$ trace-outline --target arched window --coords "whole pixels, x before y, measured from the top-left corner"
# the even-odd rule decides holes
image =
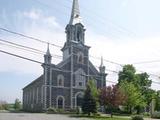
[[[78,60],[77,58],[77,62],[83,64],[84,62],[84,56],[82,52],[80,52],[77,54]]]
[[[82,88],[85,88],[86,79],[86,75],[84,71],[82,70],[84,69],[79,68],[81,69],[78,69],[75,73],[76,77],[75,75],[75,86]]]
[[[62,96],[58,96],[56,100],[58,110],[59,109],[63,109],[65,106],[65,98]]]
[[[63,85],[64,87],[64,76],[62,75],[58,75],[57,80],[57,85],[62,87]]]
[[[78,31],[77,34],[77,39],[79,43],[81,40],[81,31]]]
[[[76,29],[76,41],[79,42],[83,42],[83,27],[78,25]]]

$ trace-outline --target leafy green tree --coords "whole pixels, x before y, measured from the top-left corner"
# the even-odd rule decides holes
[[[96,86],[95,80],[89,80],[88,83],[89,86],[93,95],[97,100],[98,98],[99,92]]]
[[[149,106],[152,100],[152,99],[154,96],[155,91],[150,88],[152,83],[153,82],[149,79],[149,75],[145,72],[144,73],[138,74],[136,74],[136,82],[135,80],[134,85],[136,85],[140,91],[141,93],[144,97],[144,101],[146,104],[146,106]],[[137,113],[140,113],[140,110],[143,109],[139,106],[137,106],[136,109],[137,109]]]
[[[138,114],[142,108],[143,110],[143,107],[149,106],[152,100],[153,96],[155,96],[155,91],[151,89],[150,89],[152,82],[153,81],[149,79],[149,75],[145,72],[144,73],[136,74],[136,70],[134,66],[132,65],[124,65],[123,69],[121,69],[123,70],[119,72],[118,85],[122,83],[122,82],[126,82],[131,83],[135,86],[138,92],[140,92],[143,97],[143,102],[146,103],[146,106],[143,106],[139,105],[135,106],[135,107],[137,111]]]
[[[21,108],[21,103],[18,98],[17,100],[16,98],[14,105],[14,109],[16,110],[20,110]]]
[[[105,87],[100,90],[99,100],[101,105],[105,106],[106,109],[106,107],[110,108],[110,113],[112,118],[113,112],[112,110],[119,107],[119,105],[123,105],[126,99],[126,97],[124,93],[122,91],[118,86],[112,85],[114,86],[109,86]]]
[[[118,81],[120,83],[123,81],[131,82],[137,87],[142,90],[143,93],[143,90],[147,90],[145,89],[151,87],[152,82],[149,78],[149,75],[145,72],[140,74],[136,74],[136,70],[134,66],[132,65],[125,65],[123,68],[123,70],[119,72],[119,76]]]
[[[0,110],[8,110],[9,108],[8,103],[5,101],[0,101]]]
[[[132,82],[136,80],[136,73],[135,75],[136,71],[136,70],[133,65],[125,65],[123,68],[123,70],[119,72],[118,77],[119,75],[118,80],[118,82],[121,83],[123,81]]]
[[[160,91],[157,91],[157,93],[155,99],[156,104],[155,105],[155,109],[156,111],[160,111]]]
[[[151,87],[152,82],[149,78],[149,76],[145,71],[144,73],[138,74],[136,74],[137,78],[136,83],[137,84],[141,87],[142,87],[142,90],[147,88]]]
[[[94,95],[95,93],[92,91],[93,89],[90,83],[88,83],[86,89],[84,93],[82,106],[82,110],[84,114],[88,114],[90,117],[91,113],[95,114],[93,113],[97,113],[97,104],[96,99]]]
[[[123,91],[125,94],[127,98],[125,104],[127,107],[127,111],[131,113],[132,113],[132,110],[137,106],[144,107],[146,105],[144,101],[144,97],[139,90],[133,83],[129,82],[124,81],[126,82],[121,82],[120,86]]]

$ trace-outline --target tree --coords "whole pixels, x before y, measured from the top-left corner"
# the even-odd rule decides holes
[[[152,82],[149,78],[149,76],[145,71],[144,73],[138,74],[136,74],[137,78],[136,82],[139,86],[143,88],[147,88],[151,87]]]
[[[135,75],[136,71],[136,70],[133,65],[125,65],[123,68],[123,70],[119,72],[118,77],[119,75],[118,80],[119,85],[122,81],[132,82],[136,80],[136,73]]]
[[[126,104],[128,112],[132,113],[132,109],[138,106],[143,107],[146,105],[144,101],[144,97],[139,90],[134,84],[130,82],[130,83],[125,81],[123,82],[121,82],[120,86],[121,88],[125,94],[127,98],[126,101],[125,106]]]
[[[88,84],[91,90],[91,92],[96,99],[98,99],[99,91],[97,89],[95,82],[95,80],[90,80],[89,79]]]
[[[154,97],[155,93],[155,91],[150,88],[152,83],[152,80],[149,79],[149,75],[146,73],[140,73],[142,74],[137,74],[137,78],[136,83],[135,83],[140,90],[142,94],[143,96],[144,94],[145,100],[148,106],[151,102],[153,97]]]
[[[158,111],[160,111],[160,91],[157,91],[157,93],[155,98],[156,102],[155,100],[156,103],[155,106],[155,110]]]
[[[138,74],[136,74],[136,70],[134,66],[132,65],[124,65],[123,70],[119,72],[118,82],[121,83],[122,81],[131,82],[137,87],[139,87],[141,90],[151,87],[152,82],[149,78],[149,76],[146,72]]]
[[[119,72],[118,85],[122,83],[123,82],[125,82],[132,83],[137,90],[137,92],[140,92],[143,97],[143,102],[146,103],[146,106],[139,105],[135,106],[135,107],[137,111],[137,113],[140,113],[140,110],[144,108],[145,107],[149,106],[149,105],[152,100],[153,95],[154,97],[154,90],[150,89],[152,82],[153,81],[149,79],[149,75],[145,72],[144,73],[136,74],[136,70],[134,66],[132,65],[124,65],[123,69],[121,69],[123,70]]]
[[[20,103],[19,99],[16,99],[14,105],[14,109],[16,110],[20,110],[21,106],[21,101]]]
[[[109,86],[105,87],[100,90],[99,100],[101,105],[105,106],[106,109],[106,107],[110,108],[111,118],[113,114],[113,111],[112,110],[120,105],[124,105],[123,104],[125,101],[126,97],[124,93],[122,91],[118,86],[112,85],[114,86]]]
[[[5,101],[0,101],[0,110],[8,110],[9,108],[8,103]]]
[[[92,87],[93,86],[90,86],[89,82],[86,87],[86,89],[83,97],[82,110],[84,114],[88,114],[90,117],[91,113],[97,113],[97,106],[96,99],[93,94]]]

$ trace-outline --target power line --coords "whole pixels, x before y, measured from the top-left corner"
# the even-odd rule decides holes
[[[0,30],[4,30],[3,31],[11,33],[17,35],[30,39],[43,43],[48,44],[48,43],[53,46],[60,48],[62,48],[62,46],[56,45],[52,43],[48,42],[45,41],[31,36],[25,35],[24,34],[13,31],[9,30],[5,28],[0,27]]]
[[[0,51],[0,52],[13,56],[23,59],[33,62],[41,64],[43,63],[38,61],[36,60],[35,60],[25,57],[15,54],[1,50]]]
[[[104,18],[104,16],[103,17],[98,14],[94,12],[94,14],[87,14],[87,16],[92,15],[95,16],[96,18],[102,18],[98,20],[102,20],[101,23],[104,24],[106,20],[110,23],[120,29],[119,30],[117,29],[119,31],[119,30],[122,30],[133,35],[136,36],[136,34],[133,32],[128,30],[129,30],[117,24],[108,18],[107,18],[106,17]],[[85,7],[82,7],[87,10],[90,11],[91,13],[93,13],[93,11]],[[72,0],[68,1],[69,2],[72,3]],[[121,33],[122,31],[120,31]],[[107,19],[105,20],[105,19]],[[91,16],[90,16],[91,17]],[[98,17],[97,17],[98,16]]]
[[[2,43],[0,44],[5,45],[11,47],[18,48],[16,49],[21,49],[27,51],[33,52],[34,53],[43,55],[45,52],[34,48],[22,45],[12,42],[2,39],[0,39],[0,41],[11,44],[13,45],[10,45]],[[118,65],[122,67],[124,66],[124,65],[114,62],[104,59],[104,61],[109,63]],[[55,55],[51,55],[54,57],[58,59],[61,59],[62,57],[63,56]],[[158,77],[159,79],[160,76],[159,75],[151,74],[153,73],[148,73],[149,75]],[[91,57],[95,59],[100,59],[102,58],[91,56],[89,57]],[[110,70],[106,70],[114,73],[116,73],[116,71]],[[145,72],[143,71],[139,71],[143,73]],[[84,56],[84,57],[88,57],[89,56]],[[77,54],[73,54],[76,55],[77,57]],[[13,46],[14,45],[16,46]],[[17,46],[19,47],[16,47]]]
[[[132,32],[125,28],[117,24],[111,20],[107,18],[105,18],[94,12],[94,14],[88,14],[87,14],[86,10],[91,12],[92,13],[93,13],[93,11],[87,8],[82,6],[83,9],[84,7],[85,12],[82,13],[85,13],[88,17],[89,15],[90,21],[93,20],[91,21],[95,20],[93,21],[97,22],[94,18],[95,16],[98,20],[99,18],[99,23],[100,21],[102,25],[106,24],[106,20],[117,28],[119,29],[115,29],[120,32],[125,32],[129,34],[127,35],[131,34],[130,35],[132,34],[132,36],[136,36],[137,35],[133,32]],[[66,6],[66,5],[59,2],[59,4],[63,5],[65,8],[70,9],[72,8],[68,6]],[[68,1],[68,0],[66,1],[72,4],[73,1]],[[41,1],[37,0],[35,0],[39,2]],[[43,4],[42,1],[41,4]],[[45,2],[44,4],[46,5]],[[92,17],[93,15],[94,17]],[[93,23],[92,25],[94,25]]]
[[[0,30],[2,30],[10,33],[24,37],[30,39],[35,40],[42,43],[48,44],[49,43],[49,44],[59,48],[62,48],[62,46],[56,45],[56,44],[47,42],[38,38],[33,38],[35,37],[29,36],[24,34],[9,30],[5,28],[0,27]],[[108,60],[104,59],[104,61],[114,64],[122,66],[121,64]],[[99,60],[102,58],[91,56],[91,55],[89,56],[96,59],[100,59]],[[12,44],[13,42],[12,43],[8,41],[4,40],[2,40]],[[37,50],[40,52],[42,51]],[[15,45],[17,44],[15,43],[14,43]],[[20,45],[21,47],[23,46],[21,45]],[[88,57],[87,55],[86,57]],[[29,47],[28,46],[28,48],[29,48]],[[33,49],[34,49],[34,48],[33,47]],[[35,48],[35,50],[36,50],[36,49]]]
[[[45,64],[39,61],[35,60],[25,57],[15,54],[9,52],[3,51],[5,50],[0,50],[0,52],[13,56],[15,56],[15,57],[27,60],[33,62],[40,64]],[[63,72],[68,72],[69,73],[73,71],[64,70],[59,68],[60,69],[53,68],[51,69]],[[160,82],[154,81],[152,81],[153,83],[158,84],[160,85]],[[106,82],[115,83],[117,83],[112,81],[107,80]],[[102,77],[98,75],[97,75],[93,75],[93,77]],[[91,74],[90,76],[92,76]]]
[[[118,65],[122,67],[123,67],[123,65],[119,63],[115,62],[105,59],[103,59],[103,61],[108,62],[113,64]],[[101,58],[99,57],[97,57],[90,55],[90,57],[96,59],[101,60]]]
[[[33,62],[40,64],[45,64],[41,62],[40,62],[36,60],[35,60],[25,57],[15,54],[9,52],[3,51],[5,50],[0,50],[0,52],[13,56],[19,58],[27,60]],[[69,73],[73,71],[64,70],[60,69],[52,68],[52,70],[57,70],[58,71],[65,72]],[[107,82],[116,83],[116,82],[111,81],[107,80],[105,81]],[[95,77],[99,77],[97,76],[99,75],[95,76]],[[76,72],[75,74],[77,74]],[[79,75],[81,75],[80,73]]]
[[[2,42],[1,41],[0,43],[2,44],[0,45],[5,45],[11,47],[12,47],[23,50],[27,51],[38,54],[44,55],[45,53],[45,52],[34,48],[22,45],[12,42],[2,39],[0,39],[0,42],[1,40]],[[62,57],[63,56],[50,54],[53,56],[53,57],[61,59]],[[9,44],[4,44],[7,43],[9,43]],[[11,44],[12,45],[8,45],[10,44]],[[3,42],[4,42],[3,44],[2,41]],[[17,48],[17,46],[18,46],[18,47]]]
[[[101,27],[96,26],[96,24],[94,24],[96,22],[98,22],[91,16],[89,15],[91,14],[88,14],[85,12],[86,15],[91,17],[88,17],[91,19],[89,20],[90,22],[87,23],[88,24],[92,26],[94,26],[98,28],[99,30],[99,28],[102,29]],[[118,27],[119,28],[121,29],[117,30],[119,29],[115,29],[120,32],[123,32],[120,30],[126,31],[128,33],[132,33],[132,35],[136,33],[130,32],[126,29],[118,25],[117,25],[112,21],[108,19],[107,18],[108,22],[109,22],[113,25]],[[45,3],[38,0],[34,0],[34,2],[36,2],[42,5],[52,8],[53,9],[57,9],[55,7],[53,8],[54,7],[50,5]],[[99,19],[99,23],[100,21],[103,26],[105,24],[105,20],[101,19],[99,18],[101,17],[96,17],[100,15],[96,14],[95,16],[97,16],[95,17]],[[72,8],[69,6],[67,6],[59,2],[53,1],[59,4],[62,4],[60,5],[70,10]],[[67,14],[65,13],[67,12],[61,11],[58,9],[57,10],[62,13],[63,12],[63,14]],[[111,33],[108,34],[115,38],[115,35]],[[105,33],[109,31],[106,31],[106,30],[105,28],[104,30],[101,30],[104,31],[105,29],[106,32],[104,33],[107,34]],[[91,22],[92,23],[94,23],[92,24],[89,23]],[[121,38],[119,37],[118,37],[119,39]],[[69,2],[68,0],[67,2]]]
[[[30,52],[38,54],[42,54],[41,55],[43,54],[41,53],[27,49],[18,47],[17,46],[9,45],[5,43],[0,42],[1,45],[3,45],[14,48],[27,51]]]
[[[11,47],[13,47],[27,51],[29,51],[37,54],[41,54],[41,55],[45,53],[45,52],[34,48],[22,45],[12,42],[2,39],[0,39],[0,41],[11,44],[13,45],[7,45],[9,44],[0,43]],[[104,59],[104,61],[109,63],[118,65],[122,67],[125,66],[119,63],[115,62]],[[54,57],[60,59],[62,58],[62,56],[56,55],[51,55]],[[151,74],[153,73],[148,73],[149,75],[158,77],[159,79],[160,76],[159,75]],[[95,59],[100,59],[102,58],[91,56],[90,54],[90,58],[91,57]],[[111,71],[115,73],[117,72],[115,71]],[[143,71],[139,71],[143,73],[145,72]],[[88,57],[89,56],[84,56],[84,57]],[[73,54],[76,55],[77,57],[77,54]],[[13,46],[14,45],[16,46]],[[17,46],[19,47],[16,47]],[[20,48],[21,47],[23,48]]]
[[[146,64],[153,63],[160,62],[160,60],[154,60],[150,61],[146,61],[136,62],[132,64],[138,64],[136,65],[141,64]]]

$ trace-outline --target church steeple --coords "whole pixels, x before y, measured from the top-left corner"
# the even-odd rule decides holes
[[[51,64],[51,61],[52,57],[50,53],[49,46],[49,42],[47,46],[47,51],[45,55],[44,56],[44,63],[47,64]]]
[[[80,16],[80,12],[79,7],[78,0],[73,0],[72,10],[71,15],[70,21],[68,25],[66,27],[67,42],[65,43],[69,43],[72,42],[84,44],[84,40],[85,32],[84,26],[83,26],[81,17]]]
[[[80,16],[80,12],[78,0],[73,0],[72,11],[70,20],[69,24],[74,25],[78,23],[81,23],[82,21],[81,17]]]
[[[70,47],[71,49],[71,45],[72,47],[73,45],[79,47],[77,46],[81,46],[81,49],[84,49],[85,46],[86,48],[85,43],[85,31],[84,27],[82,23],[82,20],[80,16],[80,12],[78,0],[73,0],[72,10],[71,12],[71,16],[70,20],[65,29],[66,35],[66,41],[64,47],[62,48],[63,54],[63,60],[64,60],[70,56],[71,51]]]

